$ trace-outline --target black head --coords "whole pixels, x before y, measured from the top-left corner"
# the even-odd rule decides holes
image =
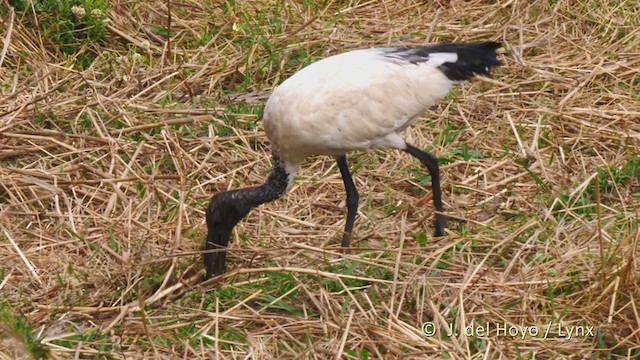
[[[225,272],[226,251],[232,231],[236,224],[246,216],[253,207],[250,200],[247,196],[251,189],[243,189],[215,194],[207,208],[206,219],[208,231],[205,247],[205,251],[218,249],[221,251],[215,252],[206,252],[203,256],[204,263],[206,270],[206,277],[209,278],[213,275],[219,275]]]
[[[207,209],[206,219],[208,230],[207,240],[205,246],[205,250],[221,250],[217,252],[204,253],[204,262],[206,269],[207,279],[213,275],[219,275],[225,272],[226,251],[233,228],[241,220],[255,207],[266,202],[272,201],[283,195],[289,183],[290,178],[283,163],[274,152],[272,169],[266,182],[261,186],[245,188],[216,194],[212,199]]]

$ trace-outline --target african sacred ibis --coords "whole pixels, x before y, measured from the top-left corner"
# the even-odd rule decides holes
[[[265,106],[263,119],[266,133],[272,147],[272,169],[265,183],[259,186],[233,190],[216,194],[207,209],[206,219],[208,230],[204,258],[207,277],[224,273],[227,247],[233,227],[255,207],[281,197],[292,184],[296,171],[303,160],[312,155],[327,155],[335,157],[346,189],[347,216],[341,247],[348,247],[357,211],[359,197],[348,168],[346,154],[351,151],[389,148],[402,150],[419,159],[431,174],[435,219],[435,236],[443,236],[446,220],[443,210],[438,162],[436,157],[405,142],[400,134],[425,110],[443,98],[455,84],[470,79],[479,74],[487,75],[491,68],[499,66],[496,51],[501,45],[493,41],[468,44],[440,44],[411,48],[375,48],[356,50],[325,58],[302,69],[286,80],[273,91]]]

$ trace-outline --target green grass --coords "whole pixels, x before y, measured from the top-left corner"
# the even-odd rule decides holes
[[[225,106],[225,109],[223,116],[224,124],[217,123],[214,127],[215,135],[223,137],[236,135],[235,129],[250,130],[255,130],[257,121],[261,119],[264,107],[264,104],[257,105],[253,105],[245,103],[230,103]]]
[[[9,0],[9,4],[15,7],[19,15],[31,26],[38,26],[41,31],[49,49],[59,49],[64,54],[73,56],[77,64],[82,68],[87,68],[98,53],[94,49],[104,45],[107,38],[106,24],[105,20],[109,10],[106,0],[82,0],[78,1],[64,0]],[[78,53],[83,50],[82,54]]]
[[[100,334],[97,329],[93,328],[80,333],[68,336],[63,339],[51,341],[52,343],[58,346],[69,349],[76,349],[80,343],[90,343],[94,349],[100,353],[94,356],[95,359],[107,357],[108,359],[114,347],[109,335],[107,334]],[[77,328],[69,327],[68,331],[77,332]]]
[[[385,216],[390,216],[394,214],[400,210],[401,208],[400,206],[396,205],[397,202],[393,196],[391,190],[387,190],[384,195],[384,198],[381,209]]]
[[[144,277],[140,285],[140,290],[142,294],[153,294],[161,285],[164,279],[164,274],[161,269],[150,269],[151,271],[146,272]]]
[[[345,351],[346,353],[347,354],[357,359],[366,360],[370,359],[369,358],[369,351],[366,349],[354,350],[356,349],[350,349]]]
[[[601,201],[606,204],[610,196],[617,196],[616,189],[625,188],[627,183],[640,178],[640,157],[631,157],[621,166],[600,167],[596,169],[598,176],[592,180],[586,188],[579,196],[575,197],[570,196],[571,190],[563,190],[558,197],[559,203],[552,210],[561,210],[565,208],[572,208],[572,212],[577,215],[584,216],[589,219],[596,215],[596,186],[595,179],[598,179],[601,193]],[[565,217],[572,219],[573,215],[567,215],[558,212],[558,216]]]
[[[13,335],[19,340],[31,356],[36,359],[43,359],[47,357],[48,351],[46,346],[42,344],[35,334],[31,325],[21,316],[16,314],[16,310],[5,300],[3,298],[0,302],[0,326],[5,334],[6,335]],[[0,281],[4,280],[4,270],[3,272]]]
[[[480,150],[472,149],[466,144],[462,144],[460,148],[453,149],[449,152],[444,154],[438,157],[438,160],[441,165],[444,165],[452,163],[456,161],[467,161],[488,158]],[[450,141],[453,141],[460,133],[455,132],[448,135],[452,137]]]

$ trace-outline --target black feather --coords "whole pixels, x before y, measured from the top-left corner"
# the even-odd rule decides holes
[[[415,48],[403,49],[397,48],[391,49],[386,55],[390,57],[399,58],[414,64],[429,61],[430,54],[439,53],[457,53],[457,62],[445,62],[438,67],[451,81],[461,81],[468,80],[477,75],[488,75],[491,68],[498,67],[500,63],[497,58],[496,50],[501,47],[501,44],[494,42],[483,42],[481,43],[461,44],[445,43]]]

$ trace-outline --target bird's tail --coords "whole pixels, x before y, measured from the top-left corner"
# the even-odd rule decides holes
[[[458,59],[454,62],[445,62],[437,67],[452,81],[463,81],[468,80],[477,75],[488,75],[492,68],[500,66],[500,63],[497,58],[497,54],[496,50],[500,48],[501,44],[494,42],[480,42],[482,43],[460,44],[439,44],[428,47],[428,52],[433,53],[456,53]]]

